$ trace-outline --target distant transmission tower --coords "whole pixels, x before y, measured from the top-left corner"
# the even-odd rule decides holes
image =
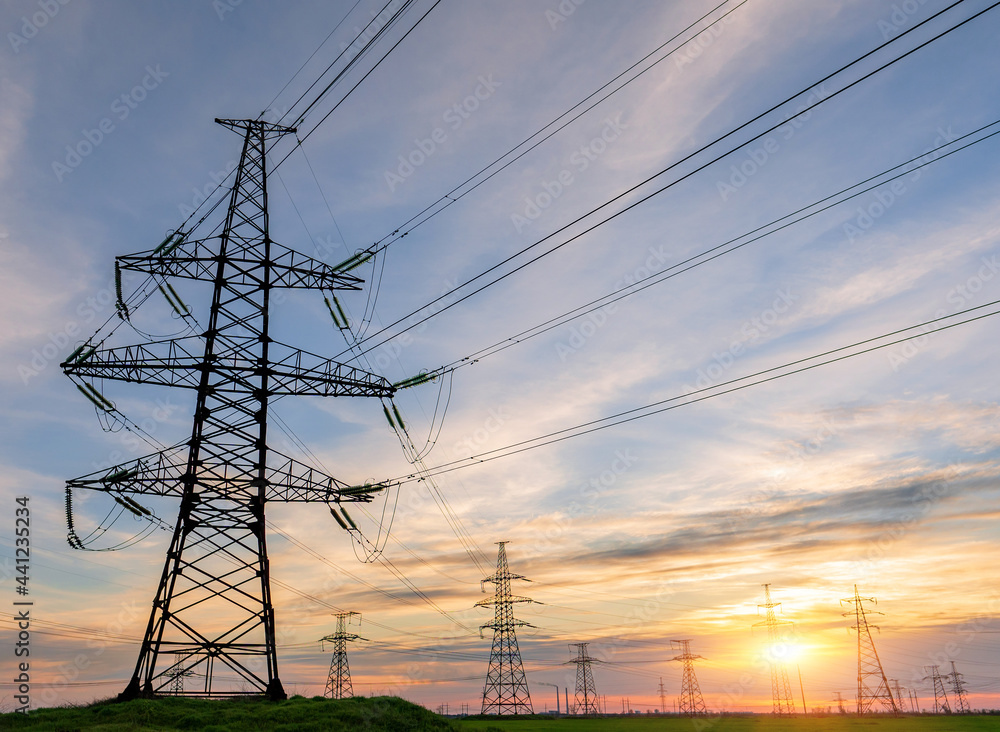
[[[576,664],[576,682],[574,702],[574,714],[591,714],[596,715],[600,714],[597,695],[591,665],[592,660],[587,651],[588,643],[576,643],[568,647],[578,649],[578,657],[569,662]]]
[[[700,688],[695,673],[693,661],[703,657],[690,653],[690,639],[671,640],[671,644],[681,650],[681,655],[675,656],[673,660],[678,660],[683,662],[682,684],[679,708],[680,713],[685,715],[706,714],[707,712]]]
[[[775,654],[782,642],[781,625],[791,625],[791,622],[778,620],[775,613],[775,608],[780,608],[781,603],[772,602],[769,588],[769,584],[764,584],[765,598],[765,604],[759,604],[757,608],[766,608],[766,617],[764,621],[757,623],[752,627],[764,625],[768,628],[768,659],[770,663],[772,695],[772,713],[778,715],[790,715],[795,713],[791,690],[786,667],[784,660]]]
[[[661,703],[660,708],[660,713],[667,713],[666,704],[666,693],[661,676],[659,680],[659,685],[658,689]]]
[[[930,668],[931,676],[924,677],[924,680],[931,680],[934,688],[934,713],[939,714],[951,714],[951,711],[944,684],[944,678],[939,674],[939,665],[932,665],[924,669]]]
[[[838,714],[847,714],[844,706],[844,700],[841,692],[837,691],[835,700],[838,705]]]
[[[191,437],[158,453],[69,481],[67,487],[111,492],[139,516],[141,512],[131,495],[157,495],[180,499],[179,511],[133,675],[119,698],[149,697],[169,690],[176,676],[168,676],[164,653],[182,654],[181,670],[197,674],[205,684],[185,694],[203,696],[266,695],[272,699],[286,699],[277,666],[275,620],[266,543],[265,504],[274,501],[318,502],[369,501],[382,486],[351,486],[267,447],[268,406],[277,398],[296,395],[392,397],[396,388],[383,378],[279,342],[270,329],[270,305],[278,289],[357,290],[362,281],[348,272],[349,266],[332,267],[273,241],[269,226],[266,153],[273,141],[296,130],[258,120],[215,120],[241,135],[244,143],[221,233],[195,239],[190,231],[171,234],[156,249],[116,258],[116,270],[150,274],[179,315],[191,315],[168,280],[178,278],[207,282],[213,290],[208,321],[196,334],[120,347],[102,347],[103,340],[80,347],[61,366],[98,408],[109,413],[115,408],[89,381],[106,379],[191,389],[196,396]],[[119,288],[119,314],[128,316]]]
[[[182,695],[184,692],[184,677],[194,675],[190,670],[183,670],[183,658],[182,654],[175,654],[175,664],[165,672],[165,676],[172,679],[169,692],[172,695]]]
[[[905,705],[903,702],[903,692],[905,688],[900,685],[898,679],[890,679],[889,682],[894,694],[898,709],[901,713],[905,713]]]
[[[962,714],[966,714],[970,713],[970,708],[967,699],[965,688],[966,684],[962,679],[963,674],[958,673],[954,661],[951,661],[952,672],[946,676],[951,679],[952,688],[954,695],[957,700],[957,706],[956,713]]]
[[[352,616],[358,615],[360,625],[360,614],[352,611],[333,614],[337,619],[337,629],[335,633],[319,640],[322,642],[332,642],[334,649],[324,695],[328,698],[337,699],[353,698],[353,691],[347,653],[347,643],[361,638],[356,634],[348,633],[346,627]]]
[[[898,715],[900,710],[893,696],[876,650],[871,633],[871,628],[878,630],[878,626],[868,624],[864,606],[865,602],[877,603],[876,598],[861,598],[855,585],[855,596],[841,600],[842,604],[853,604],[854,610],[842,614],[846,617],[854,616],[855,624],[851,627],[856,631],[858,648],[857,704],[858,716],[874,713],[873,707],[877,701],[881,706],[883,711]]]
[[[514,575],[509,572],[504,542],[497,542],[499,546],[497,568],[495,574],[484,579],[482,583],[492,582],[496,593],[491,597],[476,603],[477,607],[495,606],[494,622],[482,625],[480,629],[491,628],[495,630],[487,677],[485,682],[481,714],[512,715],[533,713],[529,692],[515,634],[515,628],[519,626],[534,627],[524,621],[516,620],[513,615],[513,603],[531,602],[530,598],[511,595],[511,580],[528,580],[520,575]]]

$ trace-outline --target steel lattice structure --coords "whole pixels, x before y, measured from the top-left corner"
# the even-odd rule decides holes
[[[511,574],[508,568],[505,546],[506,542],[497,542],[499,547],[496,573],[481,581],[495,584],[495,594],[490,598],[476,602],[475,607],[495,606],[494,622],[481,625],[481,629],[491,628],[495,631],[483,696],[481,714],[513,715],[533,713],[529,692],[516,638],[515,628],[521,626],[533,627],[513,617],[513,603],[532,602],[530,598],[511,595],[511,580],[526,580],[524,576]]]
[[[695,673],[693,661],[703,657],[690,653],[690,638],[681,640],[671,640],[671,644],[677,646],[681,653],[672,660],[683,661],[682,686],[679,707],[679,712],[686,715],[707,714],[705,703]]]
[[[576,664],[576,680],[573,713],[585,715],[590,714],[596,715],[600,714],[595,684],[591,664],[593,660],[589,655],[587,649],[588,643],[569,644],[569,648],[578,648],[578,657],[569,662]]]
[[[360,279],[274,242],[269,231],[266,154],[270,142],[295,130],[257,120],[215,120],[243,136],[243,148],[222,233],[197,241],[180,232],[155,250],[117,258],[121,269],[147,273],[165,283],[168,276],[210,282],[213,290],[208,327],[202,335],[111,349],[91,348],[61,365],[70,376],[186,387],[197,393],[191,438],[184,443],[117,467],[68,481],[68,486],[112,492],[123,497],[140,494],[180,497],[180,509],[134,673],[121,697],[125,699],[167,692],[178,672],[203,678],[205,684],[184,694],[201,696],[266,695],[273,699],[286,698],[277,669],[275,626],[265,534],[266,501],[368,501],[376,487],[353,488],[309,466],[270,450],[267,445],[268,404],[272,397],[285,395],[392,396],[394,387],[382,378],[276,342],[268,330],[271,293],[276,288],[360,290]],[[161,655],[178,653],[178,664],[165,664]]]
[[[939,665],[932,665],[928,667],[931,671],[931,675],[922,680],[932,680],[934,692],[934,714],[951,714],[951,710],[944,683],[944,678],[939,674]]]
[[[947,675],[951,680],[952,689],[957,702],[957,706],[956,713],[963,714],[967,714],[971,712],[967,699],[965,688],[966,684],[962,679],[963,675],[958,672],[954,661],[951,661],[952,672]]]
[[[772,694],[772,713],[778,715],[791,715],[795,713],[790,684],[784,660],[776,655],[776,650],[782,643],[781,625],[791,625],[790,621],[777,620],[775,610],[782,604],[772,602],[769,588],[769,584],[763,584],[765,595],[765,603],[759,604],[757,608],[764,608],[766,612],[765,620],[753,626],[757,627],[763,625],[767,627],[768,633],[768,659],[770,666],[770,670]]]
[[[324,695],[335,700],[353,697],[353,691],[347,653],[347,643],[359,639],[359,635],[347,632],[346,626],[352,616],[358,615],[360,620],[360,614],[352,611],[333,614],[337,619],[337,629],[335,634],[323,637],[320,642],[331,642],[334,647],[332,658]]]
[[[861,598],[856,585],[854,597],[840,600],[842,604],[853,604],[854,610],[843,614],[846,617],[854,616],[855,624],[851,627],[856,630],[858,655],[857,700],[857,714],[861,716],[873,713],[876,702],[880,704],[883,712],[899,715],[900,709],[893,695],[876,650],[870,628],[880,629],[868,623],[864,606],[865,602],[877,603],[876,598]]]

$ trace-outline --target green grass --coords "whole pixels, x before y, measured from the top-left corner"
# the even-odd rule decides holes
[[[136,700],[124,703],[106,702],[86,706],[35,710],[27,715],[12,713],[0,715],[0,729],[22,729],[52,732],[69,732],[76,730],[107,732],[122,730],[204,730],[208,732],[236,730],[242,732],[281,730],[304,732],[339,730],[364,730],[374,732],[460,732],[461,728],[455,723],[418,706],[394,697],[356,698],[336,701],[317,697],[310,699],[294,697],[281,703],[256,700],[211,701],[198,699],[171,698],[151,700]]]
[[[168,698],[117,703],[109,700],[87,706],[40,709],[25,715],[11,713],[0,715],[0,729],[22,729],[54,732],[93,731],[197,730],[250,732],[265,731],[363,730],[367,732],[777,732],[974,732],[1000,729],[1000,716],[922,716],[897,719],[829,716],[778,720],[767,716],[687,718],[634,716],[593,719],[535,717],[523,718],[475,718],[458,721],[446,719],[396,697],[357,698],[335,701],[317,697],[295,697],[283,702],[244,699],[211,701],[199,699]]]
[[[462,729],[468,732],[807,732],[976,732],[988,730],[1000,730],[1000,716],[964,716],[960,717],[922,716],[899,718],[865,718],[831,716],[784,719],[761,716],[710,717],[701,719],[669,717],[617,717],[598,719],[576,719],[572,718],[550,719],[538,717],[511,719],[471,719],[462,721]]]

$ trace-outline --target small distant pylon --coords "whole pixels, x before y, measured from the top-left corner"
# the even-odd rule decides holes
[[[952,672],[946,676],[951,680],[953,693],[957,701],[957,708],[955,712],[961,714],[969,714],[971,711],[967,699],[965,688],[966,684],[962,679],[963,674],[958,673],[956,667],[955,662],[951,661]]]
[[[171,679],[169,690],[169,694],[174,695],[182,695],[184,692],[184,677],[193,676],[193,672],[189,670],[185,670],[183,666],[184,660],[183,654],[179,653],[175,653],[175,662],[173,666],[163,673],[165,676]]]
[[[504,542],[496,542],[499,546],[497,572],[481,581],[494,583],[495,595],[475,603],[477,607],[495,606],[494,622],[482,625],[480,629],[491,628],[495,631],[487,676],[483,692],[482,714],[510,715],[533,714],[529,692],[514,629],[519,626],[534,627],[513,617],[513,603],[532,602],[530,598],[511,595],[511,580],[528,580],[520,575],[514,575],[509,572]]]
[[[856,630],[858,641],[857,713],[860,716],[873,713],[873,707],[876,702],[880,702],[884,712],[890,712],[894,715],[898,715],[900,710],[890,688],[875,647],[870,628],[880,630],[878,626],[868,624],[864,604],[866,602],[877,604],[876,598],[861,598],[855,585],[855,595],[851,598],[841,599],[842,604],[853,604],[854,610],[842,614],[846,617],[854,616],[855,624],[851,627]],[[874,690],[868,680],[873,680],[875,684]]]
[[[772,693],[772,713],[776,715],[791,715],[795,713],[790,685],[785,662],[774,653],[782,642],[780,626],[785,625],[791,625],[790,621],[778,620],[775,613],[775,608],[780,608],[781,604],[772,602],[769,588],[769,584],[763,584],[765,595],[765,604],[759,604],[757,608],[765,608],[766,616],[764,621],[754,624],[753,628],[764,624],[768,630],[768,658],[770,665]]]
[[[592,660],[587,651],[588,643],[569,644],[569,648],[578,648],[578,657],[568,662],[576,664],[576,682],[574,702],[574,713],[584,715],[591,714],[596,715],[600,714],[597,695],[591,665]]]
[[[846,710],[844,706],[844,700],[841,692],[837,691],[835,700],[838,705],[838,714],[846,714]]]
[[[660,708],[660,713],[667,713],[666,702],[666,694],[662,679],[660,676],[659,681],[659,685],[658,689],[661,703]]]
[[[889,682],[894,693],[898,708],[901,713],[905,713],[905,705],[903,701],[903,693],[906,687],[902,687],[898,679],[890,679]]]
[[[695,673],[693,661],[702,658],[700,655],[695,655],[690,652],[690,638],[681,640],[671,640],[671,644],[681,650],[681,654],[673,658],[683,663],[682,686],[679,707],[680,713],[686,715],[707,714],[707,712],[701,691]]]
[[[334,634],[323,637],[320,642],[332,642],[334,649],[324,695],[328,698],[335,699],[353,698],[353,691],[347,653],[347,643],[359,639],[359,635],[347,632],[347,627],[352,616],[358,615],[360,625],[361,617],[359,613],[352,611],[333,614],[337,619],[337,629]]]
[[[924,668],[930,669],[931,675],[923,678],[926,680],[931,680],[933,685],[935,702],[934,709],[934,714],[951,714],[951,709],[948,700],[944,684],[944,678],[939,674],[939,665],[932,665]]]

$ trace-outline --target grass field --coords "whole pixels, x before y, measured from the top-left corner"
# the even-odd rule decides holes
[[[788,719],[776,719],[766,716],[747,717],[712,717],[701,719],[666,717],[617,717],[598,719],[474,719],[461,721],[462,729],[471,732],[725,732],[964,732],[1000,730],[1000,716],[964,716],[960,717],[922,716],[898,718],[859,718],[848,716],[807,717]]]
[[[43,732],[69,732],[76,729],[100,732],[162,730],[190,730],[254,732],[268,730],[306,732],[325,730],[363,730],[367,732],[654,732],[837,732],[845,731],[886,732],[975,732],[1000,729],[1000,716],[925,716],[896,719],[840,717],[777,719],[766,717],[710,717],[702,719],[639,717],[589,719],[536,717],[448,720],[416,705],[394,697],[356,698],[338,701],[321,698],[294,697],[281,703],[256,700],[215,701],[170,698],[37,710],[25,715],[11,713],[0,715],[0,729],[22,729]]]

